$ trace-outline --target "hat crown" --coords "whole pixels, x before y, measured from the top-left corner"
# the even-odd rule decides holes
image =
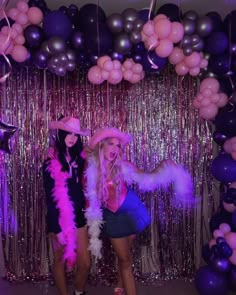
[[[80,130],[80,120],[76,118],[70,117],[65,117],[61,119],[61,120],[64,124],[65,125],[69,128],[77,130]]]

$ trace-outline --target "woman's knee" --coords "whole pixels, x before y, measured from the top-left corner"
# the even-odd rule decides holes
[[[130,255],[125,256],[119,257],[118,258],[118,262],[120,266],[120,267],[124,268],[128,268],[132,266],[132,259]]]

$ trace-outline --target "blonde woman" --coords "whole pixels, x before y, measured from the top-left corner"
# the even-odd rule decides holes
[[[169,160],[163,161],[155,170],[150,173],[146,173],[140,170],[133,164],[124,159],[124,148],[131,140],[131,136],[114,128],[104,128],[97,131],[90,140],[86,155],[87,159],[87,167],[85,171],[86,183],[85,195],[88,201],[88,207],[85,214],[87,221],[90,240],[89,248],[95,257],[100,258],[102,244],[99,238],[102,229],[103,234],[109,238],[117,256],[118,260],[118,280],[116,288],[114,290],[114,295],[123,295],[125,290],[126,295],[136,295],[136,290],[134,278],[132,271],[132,259],[131,252],[132,242],[135,236],[146,228],[151,222],[149,215],[145,207],[136,194],[129,186],[133,183],[138,184],[139,188],[144,191],[149,191],[174,182],[176,190],[176,195],[180,195],[182,199],[186,200],[186,196],[192,196],[192,183],[191,178],[187,172],[181,167]]]

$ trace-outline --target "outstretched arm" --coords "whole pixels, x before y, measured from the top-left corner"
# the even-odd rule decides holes
[[[147,173],[136,168],[136,166],[128,162],[124,162],[124,164],[122,168],[125,179],[128,184],[136,183],[141,191],[153,191],[156,189],[164,188],[165,190],[172,182],[174,186],[174,194],[176,199],[184,203],[190,202],[194,202],[193,195],[193,184],[192,179],[189,173],[181,166],[170,160],[164,160],[151,172]]]

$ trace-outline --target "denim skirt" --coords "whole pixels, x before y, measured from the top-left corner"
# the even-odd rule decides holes
[[[103,209],[103,220],[104,222],[102,232],[105,237],[112,238],[120,238],[125,237],[142,232],[151,222],[150,216],[146,208],[137,195],[133,190],[129,189],[125,199],[121,206],[115,213],[106,208]]]

